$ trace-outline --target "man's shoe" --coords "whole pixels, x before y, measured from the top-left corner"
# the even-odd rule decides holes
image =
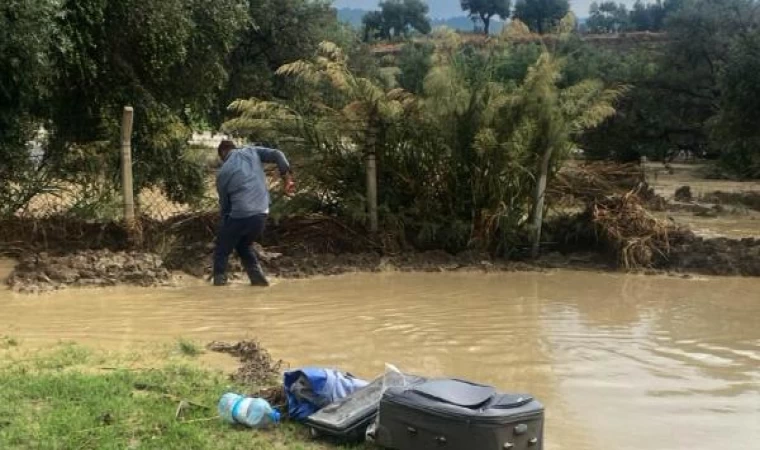
[[[252,267],[247,269],[247,274],[249,278],[250,282],[252,286],[265,287],[271,286],[263,273],[263,272],[260,266],[255,266],[257,267]]]
[[[228,284],[227,276],[223,275],[214,275],[213,278],[213,285],[216,286],[224,286]]]

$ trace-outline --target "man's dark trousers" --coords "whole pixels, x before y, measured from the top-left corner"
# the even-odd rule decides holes
[[[223,276],[226,274],[229,257],[234,248],[241,259],[243,266],[247,271],[256,270],[260,272],[260,267],[255,253],[251,248],[252,243],[256,240],[260,238],[264,230],[267,217],[267,214],[259,214],[244,218],[226,218],[223,223],[218,233],[214,258],[214,264],[213,271],[215,276]]]

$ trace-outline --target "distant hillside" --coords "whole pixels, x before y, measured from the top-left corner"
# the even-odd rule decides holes
[[[445,26],[456,30],[467,31],[473,31],[473,23],[467,16],[459,16],[446,19],[432,19],[431,23],[433,27]],[[349,24],[357,28],[362,27],[362,18],[369,10],[350,8],[342,8],[338,10],[338,17],[341,21]],[[498,21],[492,21],[491,30],[492,33],[499,33],[505,23]]]

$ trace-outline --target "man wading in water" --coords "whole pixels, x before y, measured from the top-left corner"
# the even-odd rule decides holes
[[[233,249],[237,251],[252,285],[257,286],[268,286],[269,284],[254,252],[251,248],[252,243],[260,237],[263,232],[269,211],[270,201],[266,176],[263,169],[263,163],[274,163],[278,166],[286,194],[292,194],[295,188],[287,159],[281,151],[257,146],[249,146],[237,149],[232,141],[223,140],[218,147],[218,154],[223,164],[217,176],[217,183],[222,221],[217,238],[213,267],[213,282],[216,287],[228,284],[226,274],[229,257]]]

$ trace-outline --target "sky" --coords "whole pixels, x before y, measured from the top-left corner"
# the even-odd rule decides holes
[[[426,0],[430,7],[430,16],[434,18],[446,18],[463,15],[460,4],[460,0]],[[376,8],[380,0],[336,0],[334,3],[337,8],[353,8],[370,10]],[[573,12],[579,17],[587,17],[590,3],[594,0],[569,0]],[[617,0],[617,3],[624,3],[630,8],[635,0]]]

